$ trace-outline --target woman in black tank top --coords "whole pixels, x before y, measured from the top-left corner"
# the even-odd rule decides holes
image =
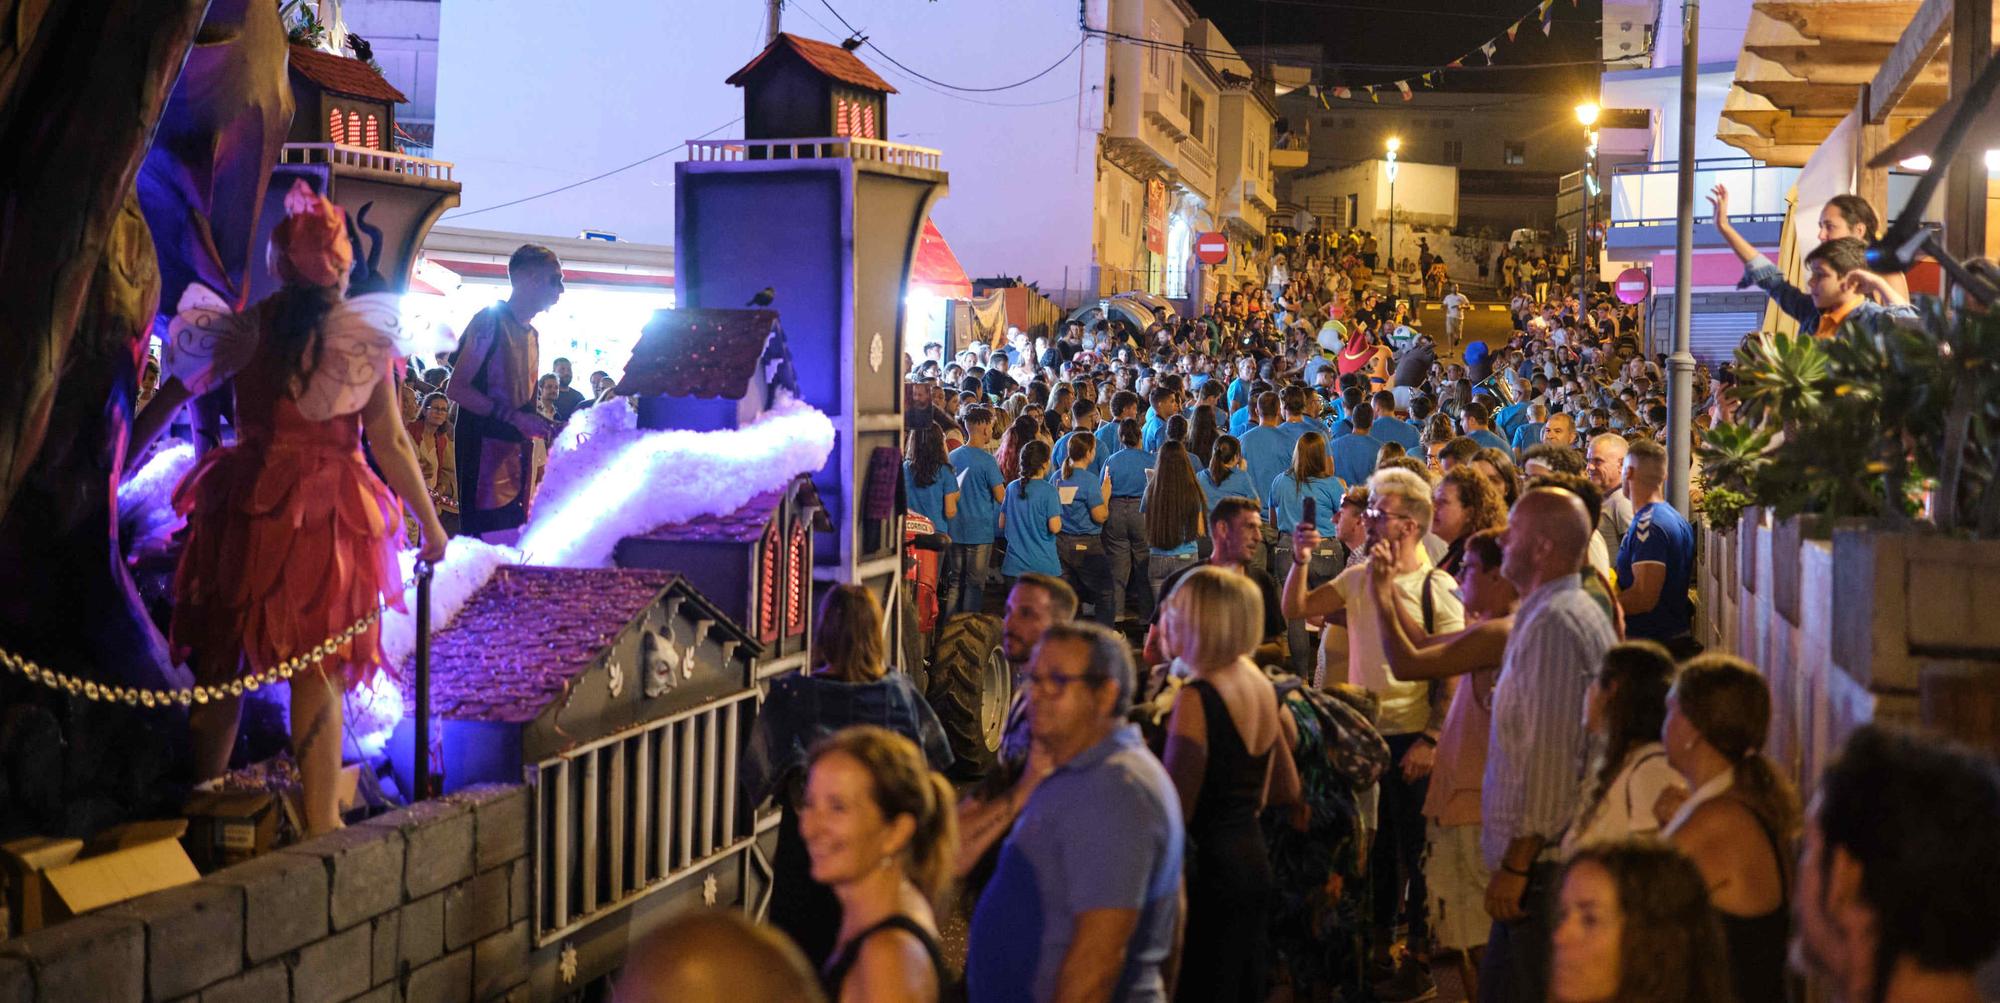
[[[924,998],[935,1001],[951,982],[937,937],[933,906],[945,886],[957,847],[952,789],[942,776],[930,770],[914,742],[880,727],[857,726],[838,731],[812,749],[805,793],[799,812],[800,832],[811,859],[811,878],[832,889],[841,906],[841,928],[822,974],[831,1000],[860,1000],[869,985],[924,985],[923,971],[931,974]],[[921,963],[896,934],[914,937],[927,957]]]

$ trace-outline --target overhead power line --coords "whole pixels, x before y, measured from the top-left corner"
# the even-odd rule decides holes
[[[1083,47],[1084,39],[1080,37],[1077,43],[1052,64],[1030,76],[1018,81],[996,86],[978,87],[955,84],[935,79],[917,71],[899,61],[872,41],[865,41],[866,45],[887,62],[915,79],[946,89],[971,93],[992,93],[1014,89],[1039,80],[1063,65]],[[848,30],[850,38],[863,37],[862,32],[849,21],[827,0],[820,0],[821,4]]]
[[[477,209],[446,214],[442,219],[451,220],[498,210],[537,200],[574,189],[610,177],[672,154],[686,148],[688,141],[624,165],[604,172],[554,189],[502,203]],[[694,138],[705,139],[741,122],[743,118],[739,117]]]

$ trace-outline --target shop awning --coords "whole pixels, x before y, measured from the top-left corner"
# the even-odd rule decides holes
[[[943,298],[964,299],[973,295],[973,287],[966,272],[933,222],[926,218],[923,228],[918,249],[911,271],[909,284],[912,291],[921,290]]]

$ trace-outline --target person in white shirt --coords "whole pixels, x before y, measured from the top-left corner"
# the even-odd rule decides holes
[[[1455,348],[1460,344],[1462,337],[1464,311],[1471,301],[1461,293],[1458,284],[1453,283],[1448,294],[1441,299],[1445,314],[1445,333],[1448,344]]]
[[[1562,856],[1567,860],[1581,849],[1634,836],[1656,836],[1662,823],[1654,810],[1665,791],[1687,792],[1687,782],[1675,771],[1660,740],[1675,663],[1664,647],[1651,641],[1627,641],[1609,649],[1587,696],[1586,723],[1595,752],[1592,769],[1585,781],[1584,800],[1562,841]]]

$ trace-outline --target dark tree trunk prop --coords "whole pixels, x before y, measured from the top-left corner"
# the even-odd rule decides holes
[[[172,678],[164,646],[140,610],[118,554],[113,494],[129,425],[137,364],[157,301],[159,278],[150,238],[133,194],[135,176],[203,16],[208,0],[0,0],[0,301],[0,397],[9,403],[0,410],[0,644],[50,667],[96,680],[156,686]],[[171,717],[52,696],[10,676],[0,680],[0,830],[87,831],[146,805],[180,748]]]

